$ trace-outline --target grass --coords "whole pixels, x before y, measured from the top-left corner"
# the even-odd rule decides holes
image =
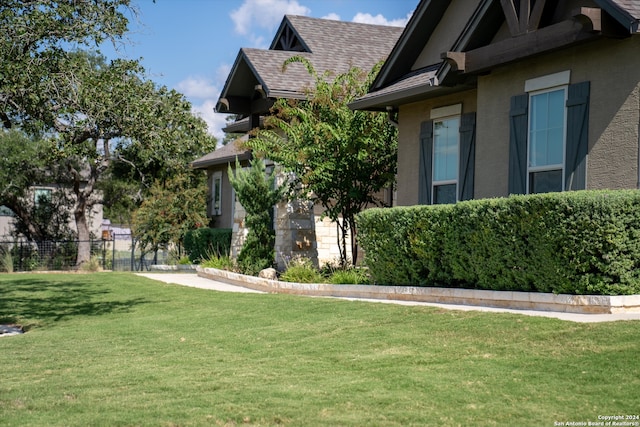
[[[232,294],[168,285],[125,273],[97,273],[93,274],[0,274],[0,323],[20,323],[29,330],[25,335],[0,338],[0,361],[3,367],[0,383],[0,425],[5,426],[236,426],[365,426],[455,426],[552,425],[556,422],[597,421],[598,415],[636,414],[640,374],[640,322],[585,324],[507,314],[448,311],[434,308],[347,301],[273,294]]]

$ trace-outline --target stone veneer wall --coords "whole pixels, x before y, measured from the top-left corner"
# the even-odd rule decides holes
[[[337,245],[337,227],[328,217],[322,218],[320,206],[313,207],[308,201],[300,200],[279,203],[275,208],[274,227],[276,232],[275,247],[277,269],[284,270],[291,259],[298,258],[308,258],[317,266],[336,262],[339,258],[339,249]],[[236,199],[235,204],[231,250],[231,257],[236,259],[245,240],[248,230],[245,225],[245,210]]]

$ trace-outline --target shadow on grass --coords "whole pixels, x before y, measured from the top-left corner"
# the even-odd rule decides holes
[[[4,280],[0,281],[0,324],[21,324],[25,330],[78,316],[96,316],[119,312],[127,312],[134,306],[150,302],[143,298],[121,299],[110,299],[108,295],[112,292],[106,289],[101,289],[93,284],[78,280],[69,281],[60,280],[33,279]]]

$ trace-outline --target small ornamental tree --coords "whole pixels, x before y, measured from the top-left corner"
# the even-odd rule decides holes
[[[337,225],[341,264],[346,265],[350,259],[347,250],[347,235],[351,237],[351,262],[357,263],[357,253],[355,216],[366,207],[371,205],[384,206],[384,202],[376,194],[394,181],[396,169],[397,135],[396,129],[388,122],[386,113],[350,110],[348,104],[365,93],[379,69],[380,64],[368,74],[354,67],[345,73],[331,78],[330,73],[318,74],[306,58],[295,56],[285,62],[283,68],[294,62],[301,63],[315,79],[315,87],[309,89],[306,100],[278,99],[272,109],[272,114],[265,119],[266,129],[255,131],[255,137],[246,142],[257,157],[266,156],[296,177],[298,186],[304,192],[303,196],[322,206],[326,215]]]
[[[207,191],[204,185],[194,187],[188,175],[184,174],[175,177],[163,185],[158,182],[152,186],[149,197],[144,201],[138,210],[134,212],[132,228],[133,234],[143,252],[154,252],[168,244],[173,244],[180,249],[185,235],[188,231],[203,226],[208,220],[206,214],[206,197]]]
[[[235,171],[229,166],[229,178],[239,200],[246,212],[245,222],[249,231],[244,244],[238,257],[238,263],[245,274],[256,274],[261,270],[272,266],[275,258],[274,246],[275,242],[275,232],[271,226],[271,211],[276,203],[282,200],[286,187],[285,185],[276,185],[276,176],[274,172],[267,173],[264,162],[260,159],[254,158],[249,169],[243,169],[237,159]]]

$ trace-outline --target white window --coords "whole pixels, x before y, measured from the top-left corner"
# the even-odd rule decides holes
[[[525,82],[525,90],[529,95],[527,145],[527,169],[526,192],[530,194],[562,191],[564,187],[567,116],[566,112],[567,96],[567,88],[570,81],[570,70],[560,72],[531,79]]]
[[[460,125],[460,116],[454,116],[454,117],[440,118],[433,121],[433,141],[432,192],[433,204],[442,204],[455,203],[458,199],[458,181],[459,149],[460,135],[459,131]]]
[[[211,191],[211,212],[212,216],[216,216],[221,215],[222,211],[221,207],[222,185],[222,172],[219,171],[212,174]]]
[[[566,120],[566,102],[567,92],[566,87],[548,89],[530,93],[529,100],[528,151],[528,170],[527,193],[537,193],[558,192],[563,190],[564,179]]]

